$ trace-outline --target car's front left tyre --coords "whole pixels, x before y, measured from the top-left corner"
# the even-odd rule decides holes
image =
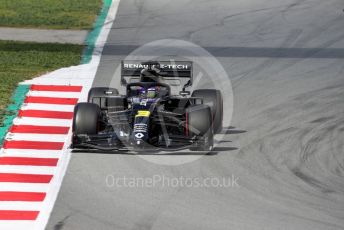
[[[89,103],[78,103],[75,107],[74,111],[73,128],[73,134],[76,135],[84,134],[87,135],[93,135],[98,133],[100,116],[101,116],[101,111],[98,105],[97,104]]]

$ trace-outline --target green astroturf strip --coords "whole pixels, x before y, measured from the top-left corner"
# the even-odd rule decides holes
[[[102,6],[102,0],[0,0],[0,26],[7,27],[25,27],[34,28],[57,29],[86,29],[88,30],[93,28],[92,26]]]
[[[103,6],[101,12],[96,21],[94,24],[94,28],[88,35],[85,42],[87,46],[84,51],[83,57],[82,60],[82,64],[84,64],[89,63],[92,57],[92,54],[94,50],[96,41],[99,35],[108,13],[110,7],[112,2],[112,0],[104,0]]]
[[[13,119],[17,116],[18,111],[20,108],[24,100],[26,95],[30,88],[30,85],[19,85],[16,89],[12,97],[12,103],[7,108],[5,118],[1,121],[3,126],[0,126],[0,146],[1,146],[5,136],[13,123]],[[84,50],[81,61],[82,64],[89,63],[92,57],[93,52],[95,47],[95,43],[99,35],[108,13],[112,0],[104,0],[102,9],[94,25],[94,29],[89,33],[85,42],[87,46]],[[32,44],[21,43],[21,49],[17,50],[9,44],[9,46],[4,46],[10,51],[16,51],[18,56],[23,56],[21,50],[30,51]],[[52,48],[46,48],[47,53],[49,51],[58,52],[60,48],[53,47],[59,45],[55,44]],[[47,71],[50,68],[56,68],[55,63],[50,62],[45,65]],[[71,61],[73,57],[70,54],[67,58],[63,58],[64,62],[62,63],[64,64],[69,61]],[[68,50],[72,50],[74,51],[78,49],[77,45],[66,49]],[[0,20],[1,18],[1,6],[0,8]],[[40,46],[40,44],[34,44],[34,46]],[[6,68],[12,68],[11,64]],[[34,49],[32,49],[33,53],[30,55],[34,55]],[[59,51],[63,53],[63,48]],[[49,57],[46,57],[45,60],[50,59]],[[76,64],[71,62],[71,66]],[[17,56],[13,59],[16,60]],[[28,63],[29,66],[32,63]],[[23,69],[20,71],[26,71]]]
[[[79,65],[81,58],[81,54],[84,46],[80,45],[58,44],[50,44],[26,42],[0,41],[0,144],[2,141],[17,114],[17,112],[21,105],[30,86],[20,85],[18,87],[18,83],[23,81],[63,67],[67,67],[73,65]]]
[[[30,88],[30,85],[19,85],[16,89],[12,97],[12,104],[9,105],[6,110],[9,115],[5,116],[5,118],[3,122],[3,126],[0,127],[0,145],[2,145],[5,136],[8,130],[12,124],[13,123],[13,119],[16,117],[21,106],[24,101],[26,95]]]

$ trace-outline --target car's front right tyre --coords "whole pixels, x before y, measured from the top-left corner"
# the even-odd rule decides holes
[[[212,125],[212,115],[210,107],[206,105],[195,105],[187,108],[186,113],[186,122],[187,134],[191,137],[196,137],[197,141],[189,150],[196,151],[211,151],[213,147],[214,141],[214,135]]]

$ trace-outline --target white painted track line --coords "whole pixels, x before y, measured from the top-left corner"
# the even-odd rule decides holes
[[[32,166],[10,165],[0,165],[0,173],[16,173],[33,174],[52,175],[51,183],[0,183],[0,191],[37,192],[46,192],[46,196],[43,202],[4,202],[0,201],[0,210],[18,210],[39,211],[36,221],[0,221],[0,229],[5,230],[9,229],[14,230],[20,229],[31,230],[44,229],[51,213],[65,173],[70,159],[71,153],[68,148],[71,138],[71,129],[67,135],[35,134],[18,133],[8,134],[7,138],[13,140],[41,141],[58,142],[66,143],[61,151],[49,150],[11,149],[1,149],[0,153],[0,157],[16,157],[59,158],[57,166]],[[55,85],[64,85],[83,86],[82,92],[67,92],[30,90],[27,96],[61,98],[77,98],[81,101],[86,101],[88,91],[92,84],[100,59],[100,54],[104,45],[117,12],[119,1],[113,0],[104,25],[97,40],[91,63],[84,65],[61,69],[34,79],[24,82],[24,84],[48,85],[52,83]],[[71,127],[72,123],[72,119],[60,119],[29,117],[14,118],[13,125],[20,125],[49,126],[66,127]],[[71,105],[56,105],[41,103],[26,103],[22,105],[22,110],[38,110],[68,112],[73,112],[75,106]],[[26,112],[25,115],[31,115]]]
[[[18,149],[2,149],[2,151],[0,153],[0,158],[1,156],[14,157],[28,157],[47,158],[57,158],[61,157],[62,152],[61,151],[51,150],[36,150]]]
[[[80,92],[66,92],[48,91],[29,91],[27,95],[28,96],[46,97],[63,98],[79,98],[81,94]]]
[[[60,126],[67,127],[71,126],[72,122],[72,119],[61,119],[43,118],[25,117],[18,118],[18,117],[14,119],[13,124],[18,125],[35,125],[54,126]]]
[[[20,140],[39,141],[45,141],[49,140],[49,142],[65,142],[67,137],[67,135],[63,134],[30,134],[24,133],[26,134],[20,133],[8,133],[5,138],[7,140]]]
[[[16,221],[10,220],[12,221],[0,221],[0,229],[3,230],[11,230],[18,229],[33,230],[37,230],[37,225],[35,221]]]
[[[0,210],[21,210],[34,211],[38,211],[42,208],[43,204],[43,202],[21,202],[15,201],[17,202],[9,201],[0,201]]]
[[[69,112],[73,112],[74,110],[74,105],[53,105],[49,104],[33,103],[26,103],[22,105],[21,109],[24,110],[39,110],[56,111]]]
[[[45,183],[21,183],[5,182],[1,182],[0,185],[0,191],[9,191],[28,192],[47,192],[49,189],[49,184]]]
[[[47,175],[53,175],[56,170],[56,167],[54,166],[31,166],[13,165],[0,165],[0,173],[9,173],[28,174],[35,174],[40,175],[38,174]],[[1,183],[0,181],[0,185],[1,187]]]

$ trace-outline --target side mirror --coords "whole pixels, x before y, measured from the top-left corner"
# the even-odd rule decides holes
[[[180,91],[179,94],[180,95],[184,97],[191,95],[191,92],[189,91]]]

